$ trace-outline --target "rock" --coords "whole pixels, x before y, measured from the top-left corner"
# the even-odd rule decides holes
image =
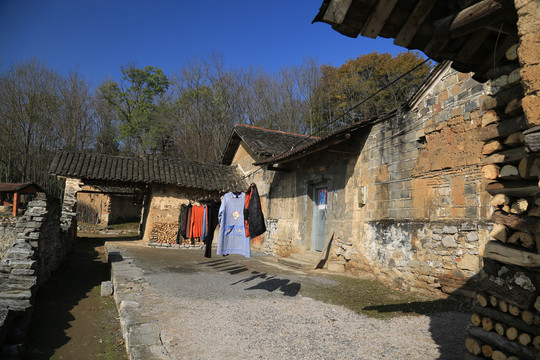
[[[111,281],[103,281],[101,284],[101,295],[102,297],[111,296],[113,293],[113,286]]]
[[[442,243],[444,247],[457,247],[457,244],[453,236],[446,236],[442,238]]]
[[[444,226],[443,231],[444,234],[454,234],[458,232],[458,230],[456,226]]]
[[[474,242],[478,241],[478,237],[477,233],[473,232],[471,232],[467,234],[466,239],[469,242]]]

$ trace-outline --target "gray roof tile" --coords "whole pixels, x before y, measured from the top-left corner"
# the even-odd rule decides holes
[[[184,159],[155,157],[148,156],[143,158],[69,152],[65,151],[57,154],[51,163],[50,172],[54,175],[107,182],[149,183],[168,184],[207,190],[239,191],[247,189],[247,184],[236,168],[224,165],[207,164]]]

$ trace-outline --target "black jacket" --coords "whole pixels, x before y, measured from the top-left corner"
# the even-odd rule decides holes
[[[266,231],[264,216],[262,210],[260,198],[256,185],[252,183],[249,190],[251,196],[249,201],[248,206],[244,211],[244,216],[247,220],[249,229],[249,235],[252,239],[262,234]]]

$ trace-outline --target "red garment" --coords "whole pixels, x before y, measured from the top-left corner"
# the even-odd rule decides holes
[[[203,220],[205,207],[203,206],[193,206],[192,208],[191,225],[191,237],[194,238],[198,238],[202,237],[203,231]]]

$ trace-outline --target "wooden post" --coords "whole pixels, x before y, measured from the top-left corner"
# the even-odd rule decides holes
[[[16,217],[17,215],[18,208],[19,202],[19,193],[17,192],[14,193],[13,204],[13,216]]]

